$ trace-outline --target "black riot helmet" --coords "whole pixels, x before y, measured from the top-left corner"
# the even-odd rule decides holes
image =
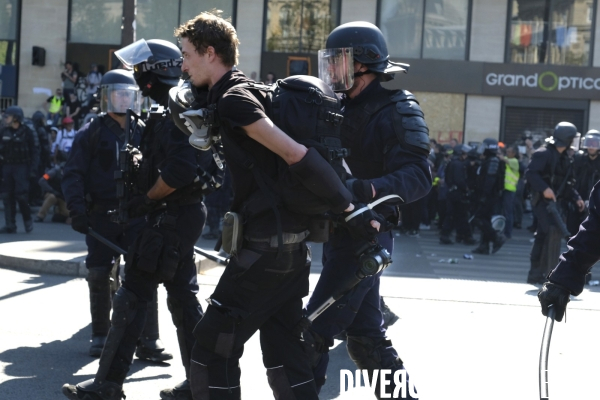
[[[340,25],[329,34],[326,43],[326,49],[319,51],[319,78],[330,84],[326,78],[330,74],[332,61],[342,64],[349,64],[353,68],[352,60],[364,64],[369,69],[366,73],[370,72],[377,73],[381,81],[388,81],[394,78],[395,73],[405,72],[410,68],[408,64],[390,62],[386,43],[382,33],[378,27],[370,23],[362,21],[357,21]],[[352,85],[350,81],[345,90],[351,89]],[[334,84],[334,90],[342,90]],[[365,73],[356,73],[355,78]]]
[[[34,123],[37,127],[44,126],[45,126],[46,122],[46,120],[44,114],[40,111],[36,111],[32,116],[31,118]]]
[[[111,112],[119,115],[125,114],[128,108],[139,115],[141,108],[141,98],[138,86],[131,72],[120,69],[109,71],[103,75],[100,83],[101,107],[101,112]]]
[[[557,147],[569,147],[573,145],[578,151],[580,134],[577,131],[577,129],[573,123],[563,121],[557,124],[551,137],[546,139],[546,142],[552,144]]]
[[[582,143],[582,148],[585,149],[600,149],[600,131],[594,129],[590,129],[586,134]]]
[[[453,155],[458,156],[466,155],[471,149],[472,148],[468,146],[463,144],[457,144],[453,149]]]
[[[24,114],[22,108],[18,106],[10,106],[5,109],[3,114],[8,116],[12,116],[15,121],[21,123],[23,122],[24,118]]]
[[[149,40],[141,39],[115,52],[115,54],[125,67],[133,70],[135,80],[140,87],[143,96],[157,97],[154,88],[158,82],[166,86],[167,89],[178,85],[181,74],[182,56],[180,49],[174,44],[165,40],[157,39],[151,39]]]
[[[491,138],[487,138],[483,140],[483,142],[479,145],[478,150],[479,155],[480,154],[487,155],[496,155],[498,151],[499,147],[498,140]]]

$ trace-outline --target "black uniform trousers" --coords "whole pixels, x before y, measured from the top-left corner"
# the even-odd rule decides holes
[[[533,206],[533,212],[537,220],[537,228],[534,237],[534,241],[530,255],[531,267],[528,276],[528,282],[542,282],[545,278],[545,276],[556,263],[559,259],[551,260],[552,265],[542,265],[541,263],[544,251],[548,251],[547,247],[548,245],[559,246],[556,250],[560,253],[560,237],[558,243],[549,243],[547,239],[551,228],[558,229],[555,222],[546,209],[547,205],[546,201],[541,200]]]
[[[199,290],[196,267],[194,261],[194,246],[202,231],[206,218],[206,209],[203,203],[198,203],[178,207],[174,230],[179,238],[180,261],[174,276],[171,280],[163,282],[168,294],[168,302],[178,302],[181,315],[173,315],[173,320],[177,327],[185,337],[185,345],[180,338],[180,347],[186,347],[185,354],[182,350],[182,360],[186,369],[189,362],[190,353],[193,343],[193,328],[202,317],[202,309],[196,297]],[[145,324],[147,305],[152,301],[159,282],[155,275],[144,273],[126,265],[124,281],[120,290],[124,288],[137,296],[138,309],[134,319],[127,326],[110,367],[110,376],[124,379],[132,362],[137,343]],[[147,229],[152,229],[157,223],[157,217],[148,219],[140,235]],[[183,326],[176,325],[181,319]],[[172,313],[174,309],[168,307]],[[116,380],[109,377],[107,380]]]
[[[268,380],[276,398],[281,400],[290,399],[317,400],[318,396],[309,362],[308,355],[296,326],[302,318],[302,298],[308,294],[310,266],[307,262],[307,248],[305,242],[285,245],[284,250],[279,256],[276,248],[246,242],[239,254],[231,259],[211,298],[211,304],[194,331],[196,341],[192,354],[190,381],[194,399],[241,399],[239,359],[242,355],[245,343],[256,331],[260,330],[260,339]]]
[[[29,166],[26,164],[5,164],[2,169],[2,194],[4,206],[5,220],[6,227],[12,230],[16,230],[16,204],[18,203],[24,221],[31,221],[31,210],[28,202],[29,198]]]
[[[472,235],[468,219],[468,211],[469,205],[466,196],[457,190],[455,190],[448,193],[447,203],[447,214],[440,234],[444,236],[449,236],[454,228],[456,229],[457,237],[470,238]]]

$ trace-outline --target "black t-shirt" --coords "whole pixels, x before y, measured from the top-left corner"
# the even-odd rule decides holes
[[[252,172],[244,164],[249,160],[254,163],[255,167],[273,181],[277,179],[278,170],[283,160],[274,153],[256,141],[247,136],[243,128],[267,117],[265,110],[265,98],[261,92],[234,87],[245,82],[254,82],[238,71],[231,71],[226,74],[214,85],[209,94],[209,103],[217,103],[217,112],[221,127],[221,133],[227,165],[231,173],[234,195],[232,210],[240,212],[245,202],[261,190]],[[265,203],[266,210],[263,214],[251,217],[246,223],[245,232],[252,235],[262,237],[277,234],[277,228],[273,212],[269,205]],[[306,217],[291,213],[280,208],[283,231],[288,232],[298,232],[305,229]]]
[[[70,114],[74,113],[77,109],[82,107],[81,102],[78,100],[73,101],[69,100],[67,100],[65,104],[69,108],[69,112]]]

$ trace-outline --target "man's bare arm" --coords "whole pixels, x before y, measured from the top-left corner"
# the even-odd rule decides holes
[[[305,155],[307,151],[306,147],[300,144],[295,141],[282,131],[268,118],[263,118],[247,126],[243,127],[249,137],[258,142],[281,157],[289,166],[300,161]]]
[[[154,200],[159,200],[165,197],[175,191],[176,189],[169,186],[165,183],[163,179],[159,176],[152,188],[148,191],[147,195],[149,199]]]

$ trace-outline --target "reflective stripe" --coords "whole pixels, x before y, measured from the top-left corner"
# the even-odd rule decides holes
[[[515,192],[516,192],[518,182],[519,178],[519,173],[514,171],[510,168],[508,164],[506,164],[505,176],[504,189],[508,191]]]
[[[310,380],[294,385],[289,386],[293,388],[294,387],[295,387],[305,384],[314,380],[315,379],[310,379]]]

